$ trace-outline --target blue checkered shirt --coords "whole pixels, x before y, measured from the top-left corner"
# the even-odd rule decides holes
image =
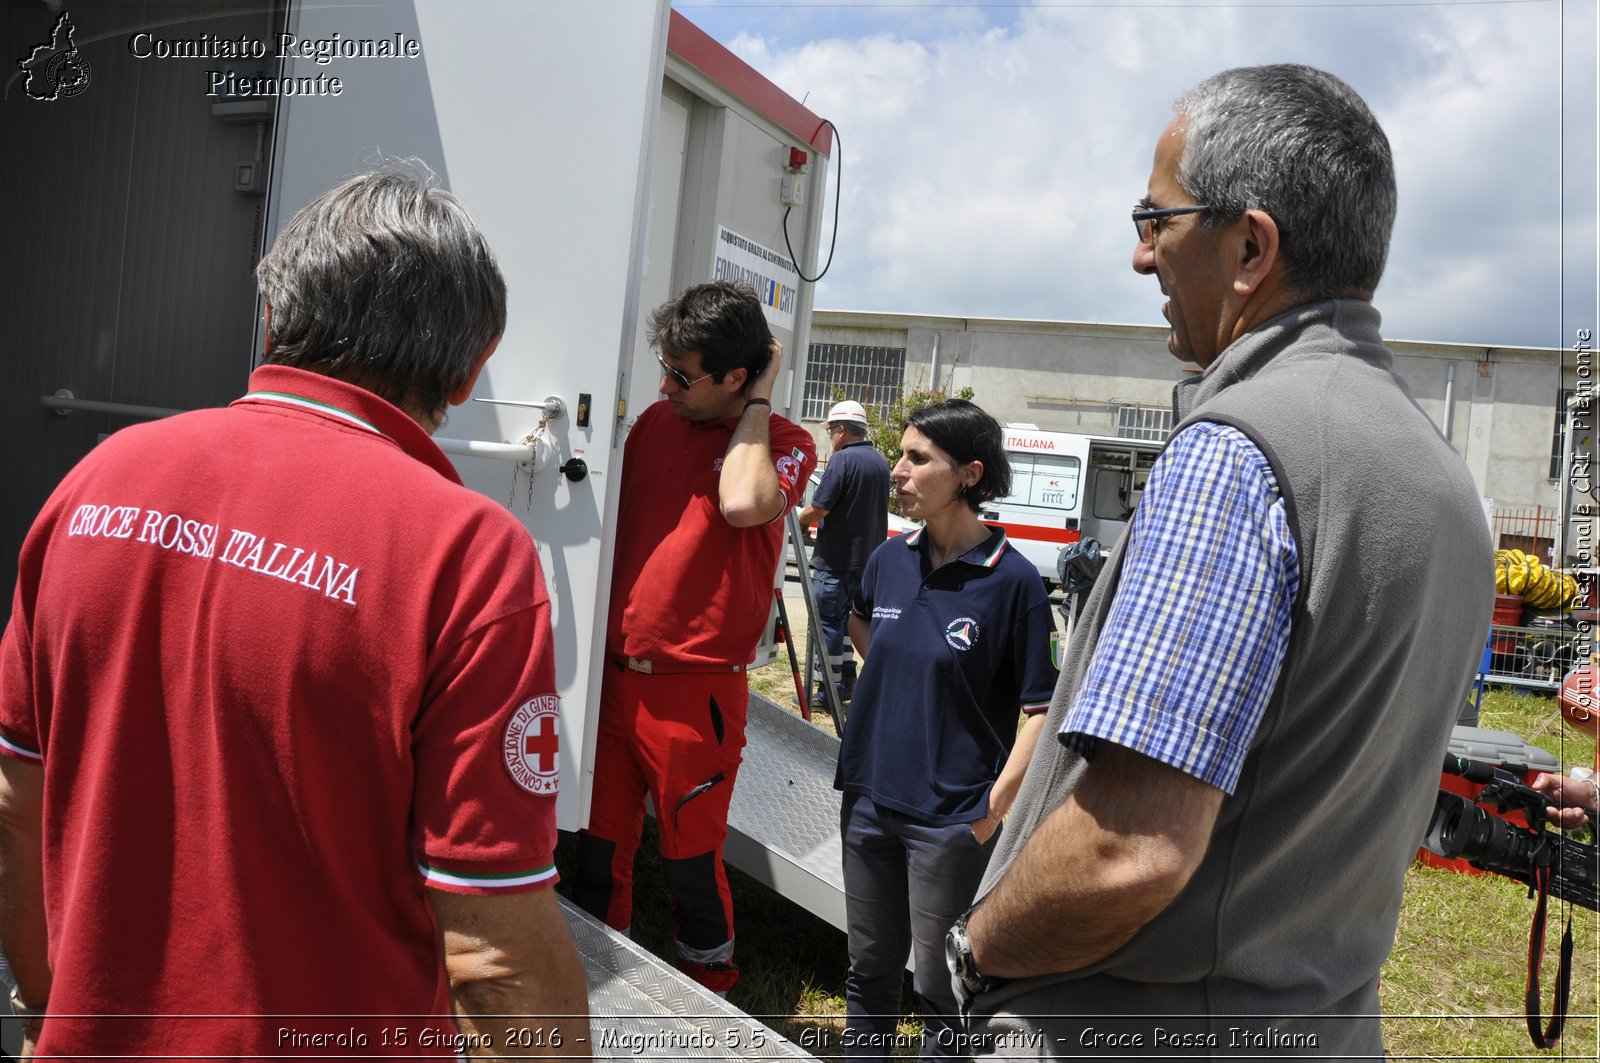
[[[1299,583],[1298,554],[1275,475],[1259,449],[1236,428],[1199,421],[1175,435],[1154,466],[1130,527],[1121,581],[1083,683],[1060,726],[1061,740],[1087,752],[1100,739],[1137,751],[1231,794],[1280,671],[1290,634],[1291,611]]]

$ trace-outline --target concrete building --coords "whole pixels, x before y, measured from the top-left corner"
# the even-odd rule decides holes
[[[971,386],[976,401],[1003,422],[1029,422],[1048,430],[1161,439],[1171,424],[1170,387],[1187,368],[1166,351],[1166,327],[954,317],[820,310],[814,312],[802,415],[815,430],[836,393],[884,409],[905,389],[932,387],[950,394]],[[1506,544],[1546,549],[1553,543],[1560,504],[1558,404],[1578,383],[1578,363],[1572,352],[1557,348],[1498,347],[1391,340],[1397,366],[1423,410],[1465,458],[1483,497],[1494,505],[1497,528]],[[1592,418],[1574,440],[1580,454],[1593,451]]]

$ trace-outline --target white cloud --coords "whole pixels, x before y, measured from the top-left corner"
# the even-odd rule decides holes
[[[1177,93],[1219,69],[1245,63],[1303,61],[1335,72],[1363,94],[1384,123],[1396,151],[1402,204],[1388,271],[1377,301],[1390,334],[1407,338],[1500,343],[1558,343],[1562,323],[1554,319],[1561,233],[1593,244],[1593,196],[1559,198],[1561,11],[1555,4],[1377,8],[1038,8],[998,26],[993,18],[927,19],[899,25],[881,8],[871,9],[870,32],[855,36],[838,10],[831,10],[828,34],[809,39],[791,25],[779,37],[750,29],[728,39],[731,49],[840,130],[844,170],[838,249],[833,268],[818,286],[818,307],[1160,324],[1154,282],[1131,273],[1132,230],[1126,211],[1144,190],[1152,147]],[[1565,37],[1587,33],[1592,64],[1594,23],[1569,17]],[[1592,156],[1593,119],[1580,146]]]

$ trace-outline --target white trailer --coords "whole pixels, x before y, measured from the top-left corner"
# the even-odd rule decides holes
[[[241,393],[261,350],[253,263],[296,209],[341,178],[391,159],[419,158],[473,210],[497,253],[511,293],[508,328],[473,397],[438,433],[468,485],[507,505],[537,541],[552,598],[563,731],[559,825],[570,831],[586,824],[623,439],[633,419],[655,396],[659,375],[643,338],[643,313],[690,284],[729,274],[754,281],[787,354],[774,406],[796,410],[810,311],[831,140],[827,125],[658,0],[379,0],[340,6],[285,0],[250,9],[216,0],[176,0],[163,4],[71,8],[73,91],[44,101],[12,74],[2,102],[16,182],[0,208],[0,234],[30,254],[5,256],[0,439],[12,461],[0,534],[6,586],[26,526],[58,478],[105,435],[137,420],[229,401]],[[842,927],[831,739],[769,704],[756,703],[732,818],[729,860]],[[618,937],[575,912],[569,917],[589,965],[592,1001],[620,1056],[631,1054],[622,1016],[712,1015],[733,1031],[698,1055],[791,1052]],[[8,41],[52,41],[61,5],[10,2],[2,9]]]

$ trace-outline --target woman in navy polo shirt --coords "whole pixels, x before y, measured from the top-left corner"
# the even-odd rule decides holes
[[[902,455],[891,472],[903,515],[925,522],[921,529],[886,541],[869,559],[850,619],[851,638],[865,659],[843,738],[835,784],[844,794],[841,811],[850,965],[847,981],[846,1055],[885,1055],[894,1042],[904,966],[913,946],[916,950],[915,987],[924,1021],[923,1058],[961,1056],[959,1018],[942,949],[946,931],[970,904],[1035,743],[1057,678],[1051,655],[1052,616],[1041,578],[1031,563],[1008,548],[1004,533],[979,521],[979,505],[1009,492],[1011,478],[999,424],[983,410],[966,400],[948,400],[913,412],[903,429]],[[1028,716],[1019,733],[1019,712]]]

